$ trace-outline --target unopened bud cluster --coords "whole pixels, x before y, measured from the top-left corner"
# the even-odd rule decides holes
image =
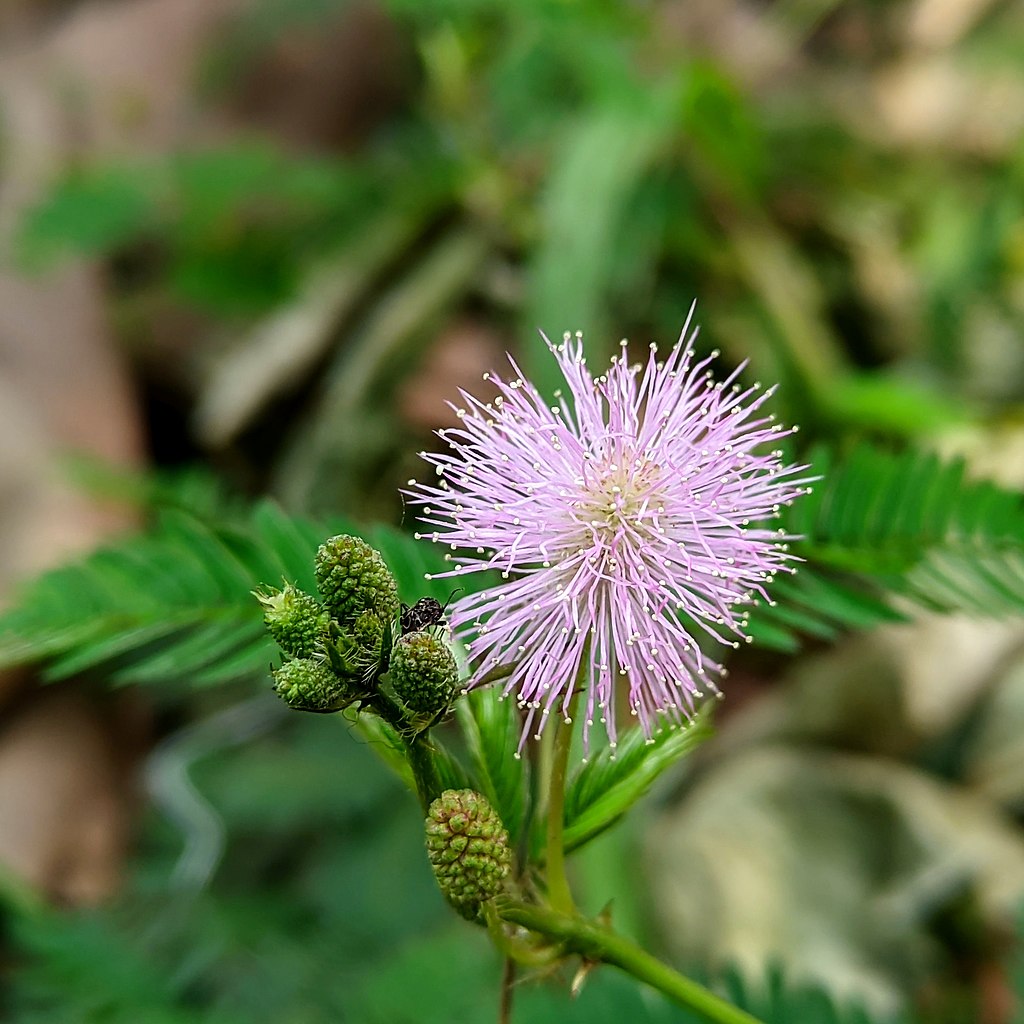
[[[467,920],[478,920],[483,903],[498,895],[510,870],[511,856],[508,835],[498,815],[482,795],[471,790],[446,790],[430,806],[426,822],[426,842],[429,859],[443,896]]]
[[[402,634],[401,611],[396,581],[379,552],[355,536],[339,535],[326,540],[317,551],[314,568],[318,592],[317,598],[288,582],[281,589],[265,588],[256,594],[263,607],[266,627],[286,658],[274,674],[275,690],[291,708],[313,712],[332,712],[379,697],[397,706],[405,730],[414,736],[446,714],[456,693],[457,667],[448,644],[430,629]]]

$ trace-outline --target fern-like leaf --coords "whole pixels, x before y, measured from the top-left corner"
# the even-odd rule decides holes
[[[813,469],[822,478],[811,493],[785,512],[782,526],[802,538],[792,548],[805,562],[794,577],[778,579],[772,593],[775,606],[761,604],[751,613],[751,632],[760,644],[787,651],[798,647],[800,633],[829,640],[843,630],[902,620],[907,603],[942,612],[967,611],[987,615],[1024,613],[1024,496],[986,481],[970,481],[963,460],[943,461],[935,454],[916,452],[893,454],[864,443],[838,464],[823,450],[812,457]]]
[[[458,703],[456,710],[467,739],[479,786],[497,812],[515,844],[519,840],[526,816],[526,762],[513,756],[522,727],[515,700],[500,700],[500,687],[491,686],[474,690]]]
[[[358,532],[352,524],[338,520],[321,524],[288,515],[267,501],[229,522],[212,522],[177,509],[164,511],[146,534],[123,538],[77,563],[46,573],[28,587],[13,610],[0,617],[0,666],[43,660],[47,678],[58,679],[89,670],[99,671],[116,682],[160,683],[181,680],[200,687],[265,672],[278,653],[263,628],[261,608],[251,593],[259,584],[289,580],[314,593],[313,562],[318,545],[331,533]],[[438,571],[443,564],[431,549],[394,530],[376,527],[368,537],[392,568],[404,598],[411,603],[421,596],[447,597],[443,583],[424,580],[424,571]]]
[[[691,752],[712,734],[711,718],[713,702],[702,707],[687,727],[658,731],[649,742],[638,727],[624,733],[616,748],[603,747],[577,769],[566,790],[564,817],[564,842],[567,850],[577,849],[618,821],[667,769]],[[541,835],[535,837],[539,846]]]

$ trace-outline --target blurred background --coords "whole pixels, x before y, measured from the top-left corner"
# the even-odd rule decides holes
[[[537,332],[583,329],[598,364],[620,341],[673,343],[695,297],[703,349],[721,348],[725,368],[749,359],[748,378],[782,382],[775,411],[802,426],[802,443],[847,446],[861,438],[964,455],[977,475],[1024,485],[1024,5],[996,0],[380,0],[4,0],[0,13],[0,601],[13,602],[18,583],[146,520],[139,481],[169,473],[200,502],[271,495],[292,512],[408,525],[398,493],[457,393],[513,352],[542,388],[557,386]],[[22,1022],[422,1022],[494,1020],[500,964],[478,933],[446,911],[425,863],[415,802],[341,722],[281,712],[260,677],[214,688],[109,688],[96,675],[43,687],[29,671],[0,675],[0,1013]],[[734,662],[716,738],[624,824],[580,855],[576,876],[589,911],[613,898],[616,923],[682,967],[805,994],[776,1018],[794,1024],[847,1020],[1006,1024],[1017,1018],[1015,923],[1024,901],[1024,627],[1015,622],[920,615],[911,623],[805,644],[790,657],[748,651]],[[573,1001],[547,978],[520,986],[517,1021],[689,1020],[604,971]]]

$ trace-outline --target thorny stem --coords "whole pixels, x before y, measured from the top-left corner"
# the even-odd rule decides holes
[[[687,978],[654,957],[628,939],[614,932],[607,926],[572,913],[562,913],[555,909],[520,902],[508,897],[500,897],[495,901],[497,914],[504,920],[557,941],[565,953],[575,953],[588,960],[612,965],[661,992],[675,1003],[700,1015],[712,1024],[761,1024],[756,1018],[729,1003],[698,983]]]

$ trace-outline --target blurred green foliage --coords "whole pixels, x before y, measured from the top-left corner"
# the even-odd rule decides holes
[[[43,268],[70,250],[90,256],[148,243],[160,251],[154,270],[179,298],[223,316],[251,314],[268,310],[294,293],[304,260],[356,223],[358,209],[381,198],[372,194],[368,176],[332,160],[289,157],[269,146],[255,143],[180,155],[166,162],[135,167],[85,167],[72,170],[24,220],[19,245],[22,261],[30,268]]]

